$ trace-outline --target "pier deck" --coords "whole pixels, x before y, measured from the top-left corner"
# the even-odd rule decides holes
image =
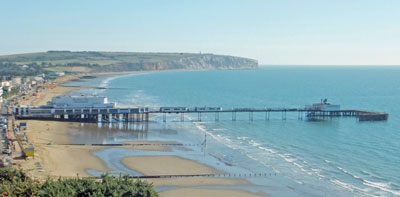
[[[117,121],[126,122],[147,122],[150,118],[150,114],[161,114],[165,123],[167,120],[167,114],[181,114],[181,121],[184,121],[184,114],[197,114],[197,121],[202,121],[202,114],[207,113],[215,113],[215,120],[218,121],[220,113],[232,113],[232,121],[236,121],[236,113],[248,113],[250,122],[253,120],[253,113],[265,113],[265,119],[269,121],[270,113],[281,113],[282,120],[286,120],[286,113],[298,113],[298,119],[317,120],[332,117],[354,117],[361,121],[383,121],[388,119],[388,114],[383,112],[377,112],[362,110],[318,110],[306,108],[240,108],[212,110],[203,110],[199,111],[198,108],[187,108],[177,107],[178,111],[166,111],[162,108],[119,108],[115,107],[111,108],[51,108],[29,107],[14,107],[14,113],[15,117],[21,119],[45,119],[71,121],[88,122],[113,122]]]

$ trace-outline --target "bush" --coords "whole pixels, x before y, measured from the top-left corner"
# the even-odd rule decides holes
[[[38,196],[39,192],[38,183],[34,181],[23,172],[19,170],[11,169],[13,168],[0,168],[0,196]]]
[[[133,180],[126,176],[121,176],[118,178],[111,177],[107,174],[102,176],[100,181],[89,178],[60,178],[56,180],[49,178],[43,183],[35,182],[22,171],[9,168],[1,168],[0,171],[0,196],[41,196],[45,197],[62,196],[74,196],[78,197],[91,196],[95,197],[100,196],[122,196],[149,197],[158,196],[158,195],[153,188],[152,184],[139,180]]]

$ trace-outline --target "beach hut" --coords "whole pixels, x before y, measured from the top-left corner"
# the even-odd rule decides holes
[[[22,128],[26,129],[27,127],[27,123],[25,122],[20,122],[19,126],[22,130]]]
[[[33,157],[34,159],[34,154],[35,150],[33,145],[31,145],[25,148],[25,156],[28,157]]]

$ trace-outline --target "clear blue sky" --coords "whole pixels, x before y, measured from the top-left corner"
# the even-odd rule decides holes
[[[91,50],[114,51],[163,52],[198,52],[233,55],[254,58],[262,64],[304,64],[355,65],[359,64],[370,65],[400,65],[400,0],[223,0],[196,1],[182,0],[145,0],[141,1],[71,0],[62,1],[46,0],[0,1],[0,54],[8,54],[34,52],[53,50]]]

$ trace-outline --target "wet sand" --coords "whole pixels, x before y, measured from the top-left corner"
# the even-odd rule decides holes
[[[198,163],[194,161],[175,156],[135,156],[131,157],[126,157],[121,161],[125,166],[138,172],[145,175],[181,175],[204,174],[216,174],[220,172],[208,166]]]

